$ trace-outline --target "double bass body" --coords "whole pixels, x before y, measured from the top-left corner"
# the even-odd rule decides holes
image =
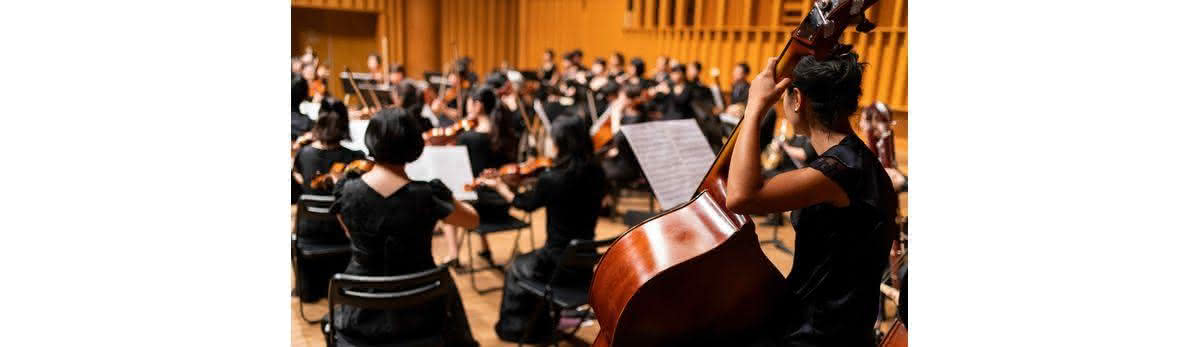
[[[767,325],[784,287],[784,278],[761,250],[753,223],[748,216],[732,213],[725,208],[724,179],[710,176],[702,185],[703,191],[686,204],[635,226],[607,251],[602,262],[610,262],[596,270],[589,298],[602,328],[593,346],[611,346],[720,345],[724,342],[745,341],[748,335],[756,335]]]

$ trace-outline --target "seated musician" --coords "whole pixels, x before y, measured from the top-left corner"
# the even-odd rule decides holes
[[[876,139],[875,143],[868,143],[868,146],[877,154],[881,152],[881,149],[888,150],[895,150],[893,149],[883,149],[890,146],[885,142],[885,138],[890,136],[892,124],[888,121],[880,117],[870,117],[865,107],[859,120],[859,127],[869,139]],[[894,189],[898,192],[907,192],[908,188],[908,177],[897,168],[884,167],[891,180]]]
[[[546,84],[555,84],[554,78],[557,73],[558,68],[554,61],[554,50],[548,49],[544,51],[542,59],[542,64],[539,71],[539,79]]]
[[[294,182],[299,184],[303,194],[320,195],[332,195],[332,187],[313,188],[312,182],[317,176],[329,172],[334,163],[348,163],[352,161],[365,158],[364,153],[348,149],[340,145],[341,141],[349,138],[348,117],[345,106],[338,102],[335,107],[322,111],[312,130],[306,137],[311,139],[311,143],[304,144],[305,141],[297,141],[298,148],[294,157],[292,172]],[[310,302],[326,296],[329,280],[333,274],[340,272],[345,268],[348,259],[344,257],[325,257],[318,260],[300,259],[304,264],[298,267],[305,272],[298,289],[302,301]],[[300,248],[305,248],[347,244],[348,240],[336,222],[306,220],[302,218],[297,222],[298,242]]]
[[[696,118],[696,111],[692,106],[692,100],[695,94],[689,86],[685,76],[685,67],[682,65],[676,65],[671,68],[669,76],[669,83],[662,83],[654,89],[655,97],[655,102],[659,102],[663,120],[690,119]]]
[[[584,121],[576,117],[560,117],[554,121],[551,132],[553,140],[548,152],[553,155],[553,165],[546,171],[540,174],[531,189],[517,193],[499,179],[491,178],[482,180],[485,185],[494,189],[504,200],[512,203],[514,207],[530,212],[545,206],[547,240],[543,248],[518,256],[507,270],[499,320],[495,327],[498,336],[507,341],[518,341],[528,323],[528,319],[541,297],[523,290],[515,281],[522,279],[544,282],[549,280],[566,246],[574,239],[593,240],[602,198],[605,194],[605,174],[593,157],[593,148]],[[592,270],[589,266],[560,273],[553,286],[586,288],[590,282]],[[538,327],[532,335],[542,338],[546,337],[557,322],[548,322],[549,316],[535,319],[546,324]]]
[[[803,57],[785,80],[774,80],[776,59],[772,58],[751,84],[744,122],[760,123],[764,113],[782,98],[784,115],[800,134],[809,136],[818,155],[807,168],[786,172],[763,181],[756,126],[740,128],[740,139],[735,145],[728,177],[727,207],[736,213],[759,214],[791,211],[791,223],[796,233],[793,267],[788,275],[785,304],[776,320],[780,326],[770,327],[759,345],[816,346],[874,346],[873,328],[879,305],[879,281],[887,267],[889,250],[898,229],[896,222],[897,196],[879,160],[852,130],[849,118],[856,111],[861,94],[862,68],[855,53],[848,51],[822,61],[810,56]]]
[[[518,138],[512,127],[504,125],[512,123],[507,119],[501,119],[508,113],[495,113],[498,101],[494,91],[489,88],[480,88],[471,94],[467,102],[467,119],[474,119],[477,123],[473,129],[462,132],[457,139],[457,145],[466,146],[471,166],[473,176],[477,177],[486,169],[495,169],[504,164],[516,162],[517,156],[517,146]],[[478,213],[483,224],[500,223],[512,218],[509,214],[510,204],[494,190],[484,187],[476,190],[477,200],[471,203]],[[482,238],[482,248],[478,255],[490,264],[493,264],[489,243],[486,238]],[[452,255],[457,255],[458,243],[456,237],[446,237]]]
[[[645,66],[645,62],[640,57],[631,58],[630,64],[626,65],[625,72],[626,77],[623,82],[623,85],[632,85],[637,87],[640,89],[645,90],[653,86],[653,82],[650,80],[644,77],[646,67]]]
[[[750,68],[748,64],[744,62],[739,62],[734,68],[732,74],[733,82],[731,90],[731,104],[741,104],[744,106],[749,96],[749,84],[747,81],[748,74],[750,73]]]
[[[438,221],[464,227],[475,227],[480,219],[470,205],[455,200],[450,190],[438,180],[428,182],[411,180],[406,176],[405,165],[419,158],[424,146],[420,130],[415,118],[399,108],[389,108],[381,111],[370,120],[365,133],[365,143],[375,160],[374,168],[359,177],[351,176],[339,181],[334,192],[336,199],[330,211],[336,214],[352,245],[352,259],[344,271],[348,274],[374,276],[389,276],[415,273],[436,267],[431,250],[434,225]],[[384,345],[407,343],[414,345],[440,338],[441,346],[478,346],[471,333],[463,305],[455,285],[451,281],[447,302],[435,302],[423,307],[385,311],[363,309],[347,305],[337,307],[335,326],[338,332],[339,346]]]

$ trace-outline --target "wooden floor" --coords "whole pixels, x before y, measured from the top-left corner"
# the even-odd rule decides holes
[[[482,346],[517,346],[498,339],[493,327],[498,319],[498,313],[502,293],[498,290],[481,295],[472,290],[466,274],[454,274],[467,312],[473,335]],[[292,297],[292,346],[324,346],[323,336],[317,325],[309,325],[300,318],[298,308],[298,299]],[[513,231],[488,235],[496,263],[504,263],[508,261],[514,235]],[[896,131],[897,160],[903,172],[908,173],[907,117],[899,118]],[[792,266],[792,257],[771,245],[765,243],[761,248],[785,276]],[[629,229],[623,223],[602,217],[596,231],[596,238],[606,238],[615,236]],[[502,286],[503,274],[496,271],[476,272],[476,279],[481,288]],[[565,341],[562,345],[588,346],[596,336],[598,328],[595,324],[582,328],[577,334],[579,340]],[[545,241],[545,216],[544,209],[533,212],[533,226],[538,247]],[[636,209],[645,209],[648,204],[647,196],[643,194],[623,198],[617,210]],[[305,304],[305,315],[311,318],[320,317],[327,312],[327,301],[323,299],[317,302]],[[755,218],[759,240],[772,240],[774,228],[763,225],[763,218]],[[778,229],[778,237],[790,248],[794,241],[794,233],[788,225]],[[440,235],[433,238],[434,259],[439,259],[448,252]],[[907,215],[907,193],[900,194],[902,214]],[[521,243],[523,252],[529,251],[528,239],[524,238]],[[465,263],[468,255],[464,246],[460,253],[460,259]],[[513,209],[514,216],[522,216],[522,212]]]

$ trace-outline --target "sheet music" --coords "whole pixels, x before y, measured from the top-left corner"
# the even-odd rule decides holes
[[[479,199],[474,191],[465,191],[464,186],[472,181],[473,177],[466,146],[426,146],[421,156],[415,161],[406,165],[406,172],[412,180],[428,181],[434,179],[439,179],[450,189],[457,200],[474,200]]]
[[[369,124],[369,120],[354,119],[349,121],[349,133],[350,139],[341,141],[343,147],[353,150],[358,150],[363,152],[370,156],[368,149],[366,148],[364,139],[367,126]]]
[[[658,121],[622,126],[622,130],[629,142],[656,197],[665,209],[688,202],[715,159],[715,155],[695,120],[691,119],[682,120]]]

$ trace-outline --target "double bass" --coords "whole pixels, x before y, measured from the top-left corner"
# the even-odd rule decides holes
[[[784,306],[785,284],[783,276],[761,250],[753,222],[748,215],[735,213],[726,208],[726,180],[734,146],[741,131],[736,130],[721,150],[689,202],[666,211],[635,226],[619,237],[600,260],[591,283],[588,301],[595,312],[600,329],[593,346],[647,346],[726,345],[749,341],[754,337],[761,336],[775,310]],[[780,56],[777,74],[788,74],[801,57],[810,55],[823,60],[831,55],[843,31],[849,24],[858,23],[858,31],[868,31],[873,27],[862,14],[878,0],[836,0],[817,2],[798,28],[793,31]]]

